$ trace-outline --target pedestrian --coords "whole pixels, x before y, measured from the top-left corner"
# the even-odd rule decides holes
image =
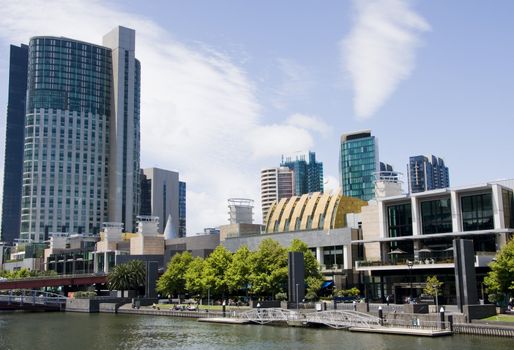
[[[388,307],[390,302],[390,297],[388,294],[386,297],[386,303]]]

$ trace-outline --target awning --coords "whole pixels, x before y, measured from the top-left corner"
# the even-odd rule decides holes
[[[321,289],[324,289],[334,285],[334,283],[331,279],[330,281],[324,281],[321,287]]]

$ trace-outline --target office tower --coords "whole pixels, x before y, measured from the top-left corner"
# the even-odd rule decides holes
[[[441,188],[446,188],[450,186],[449,175],[449,169],[445,165],[443,159],[432,155],[426,156],[419,155],[417,156],[410,157],[408,166],[409,178],[409,189],[411,193],[423,192],[424,191]]]
[[[341,135],[340,158],[340,178],[344,196],[356,197],[367,201],[374,198],[375,177],[376,173],[379,169],[378,144],[378,139],[371,135],[371,130],[366,130]]]
[[[149,215],[159,217],[160,224],[159,232],[163,234],[169,216],[171,216],[172,230],[173,236],[180,236],[181,229],[185,233],[185,213],[183,219],[184,226],[181,227],[181,204],[185,212],[185,183],[179,181],[179,175],[177,172],[156,168],[148,168],[142,170],[144,176],[141,187],[141,203],[145,205],[141,207],[140,215]],[[184,197],[181,197],[183,193]]]
[[[186,235],[186,183],[181,181],[179,181],[179,222],[178,237],[185,237]]]
[[[110,48],[112,59],[111,81],[112,87],[110,130],[109,175],[109,222],[124,222],[126,231],[133,231],[135,224],[135,218],[139,210],[140,166],[140,63],[135,57],[135,31],[124,27],[117,27],[103,37],[103,46]]]
[[[28,45],[22,45],[18,47],[11,44],[10,49],[9,82],[8,89],[8,99],[6,127],[3,193],[2,220],[0,241],[11,243],[20,236],[21,201],[23,168],[24,134],[25,122],[25,112],[27,81]]]
[[[269,168],[261,170],[261,200],[263,220],[265,220],[269,209],[274,201],[277,201],[282,198],[287,198],[294,195],[294,172],[287,167],[280,167],[276,168]]]
[[[306,159],[305,155],[298,155],[293,161],[291,157],[286,157],[285,162],[283,158],[281,166],[283,167],[287,167],[294,172],[295,186],[294,191],[294,195],[299,195],[316,192],[323,192],[323,164],[320,162],[316,162],[315,152],[308,152],[308,162]]]
[[[27,96],[21,226],[20,238],[32,241],[41,241],[47,232],[61,232],[96,233],[104,221],[123,222],[127,231],[132,231],[139,204],[139,120],[140,64],[134,57],[135,30],[118,27],[104,37],[104,46],[66,38],[41,36],[31,38],[29,46]]]

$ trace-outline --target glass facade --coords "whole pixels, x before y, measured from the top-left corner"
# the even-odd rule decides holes
[[[446,167],[443,159],[433,156],[429,158],[425,156],[414,156],[409,158],[409,184],[410,192],[414,193],[441,188],[446,188],[450,186],[449,173],[448,167]]]
[[[452,232],[452,225],[451,202],[450,197],[447,198],[434,200],[421,202],[421,209],[422,231],[423,234],[431,234]]]
[[[179,229],[178,233],[179,237],[185,237],[186,235],[186,183],[181,181],[179,181]]]
[[[412,236],[412,220],[411,203],[406,203],[404,204],[392,205],[387,207],[388,231],[388,237],[395,237]]]
[[[323,250],[323,262],[327,269],[341,268],[341,267],[344,263],[344,254],[343,247],[342,245],[340,246],[324,247]]]
[[[15,239],[19,237],[20,229],[21,201],[22,186],[23,164],[24,135],[27,79],[28,51],[28,45],[22,45],[19,47],[11,45],[10,50],[9,79],[5,147],[4,170],[3,197],[1,234],[0,241],[12,243]]]
[[[321,162],[317,162],[315,156],[315,152],[309,152],[308,156],[309,158],[308,163],[303,155],[299,157],[294,161],[289,158],[280,165],[283,167],[287,167],[291,170],[293,170],[294,176],[294,195],[298,196],[305,194],[316,192],[323,192],[323,165]]]
[[[340,166],[341,182],[343,190],[343,195],[352,197],[356,197],[366,201],[375,198],[375,173],[378,169],[378,151],[375,137],[368,133],[364,133],[360,135],[351,135],[341,142],[340,159]]]
[[[38,241],[44,238],[43,233],[64,231],[90,233],[98,231],[102,222],[107,220],[107,195],[109,119],[111,104],[111,82],[112,66],[110,49],[65,38],[37,37],[31,39],[29,46],[27,99],[24,154],[21,231],[20,238]]]
[[[504,214],[504,219],[505,227],[508,228],[514,228],[514,201],[513,192],[510,190],[502,189],[502,194]]]
[[[492,192],[487,192],[489,193],[478,194],[461,197],[462,222],[464,231],[485,230],[494,228],[494,224],[492,200]]]

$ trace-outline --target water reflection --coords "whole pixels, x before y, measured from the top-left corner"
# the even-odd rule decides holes
[[[456,335],[451,337],[431,338],[353,333],[341,330],[323,329],[312,329],[250,325],[226,325],[199,323],[193,320],[164,317],[98,314],[50,313],[21,313],[7,314],[0,314],[0,349],[11,350],[25,349],[36,350],[40,349],[65,350],[98,349],[164,349],[213,350],[230,349],[265,350],[272,349],[283,350],[292,348],[302,350],[312,349],[321,350],[327,349],[384,350],[424,349],[429,350],[477,349],[492,348],[499,350],[512,349],[512,339],[500,338]]]

